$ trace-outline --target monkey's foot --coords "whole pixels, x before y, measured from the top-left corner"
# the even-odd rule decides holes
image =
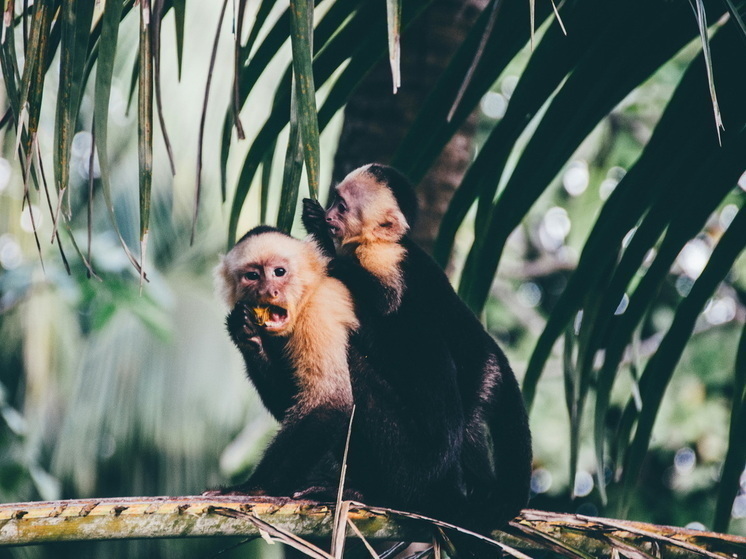
[[[237,486],[226,487],[215,489],[207,490],[202,493],[202,496],[211,497],[250,497],[252,501],[282,505],[286,504],[293,499],[288,496],[276,496],[268,495],[263,489],[239,485]]]
[[[312,486],[293,494],[293,499],[300,500],[309,500],[323,502],[336,502],[338,491],[338,487],[334,486]],[[347,488],[343,490],[342,499],[361,502],[365,500],[361,492],[353,489]]]

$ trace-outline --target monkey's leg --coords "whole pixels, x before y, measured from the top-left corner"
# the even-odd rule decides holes
[[[233,490],[249,494],[290,495],[308,488],[310,476],[314,475],[318,465],[330,455],[337,457],[331,476],[338,479],[345,434],[349,420],[349,412],[345,410],[318,407],[304,413],[290,409],[280,430],[267,449],[262,459],[248,480]]]

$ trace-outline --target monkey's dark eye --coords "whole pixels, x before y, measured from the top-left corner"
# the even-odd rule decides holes
[[[345,204],[340,199],[340,201],[338,205],[338,209],[340,213],[345,213],[347,210],[347,208]]]
[[[245,273],[244,273],[243,277],[247,280],[254,281],[258,280],[260,277],[259,273],[255,271],[249,271]]]
[[[277,267],[274,271],[275,276],[280,277],[284,276],[286,274],[286,270],[284,268],[280,267],[278,269]]]

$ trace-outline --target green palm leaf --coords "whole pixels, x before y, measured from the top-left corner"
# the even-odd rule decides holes
[[[501,8],[493,30],[483,49],[479,64],[474,70],[469,86],[463,93],[458,108],[448,120],[453,103],[470,62],[478,50],[489,18],[489,12],[483,12],[428,97],[393,158],[392,165],[400,169],[415,182],[420,181],[434,160],[483,96],[528,39],[529,30],[526,26],[513,24],[525,18],[525,7],[519,2],[506,2]],[[545,2],[536,7],[541,19],[549,15],[550,9]]]
[[[491,132],[455,194],[442,221],[434,251],[434,257],[444,267],[449,260],[457,231],[475,200],[480,199],[476,228],[481,231],[492,205],[498,182],[513,147],[526,126],[582,55],[588,43],[594,36],[599,25],[608,20],[614,9],[610,1],[596,1],[567,3],[564,8],[564,19],[573,32],[565,37],[558,26],[550,26],[542,40],[536,48],[515,89],[504,116]]]
[[[88,38],[93,15],[93,3],[86,1],[72,0],[63,4],[61,13],[62,39],[60,53],[60,82],[57,100],[57,108],[55,130],[55,172],[60,201],[60,205],[65,196],[69,185],[69,174],[71,147],[79,112],[88,44]]]
[[[151,34],[150,32],[151,16],[149,0],[142,0],[140,6],[139,60],[138,119],[139,196],[140,200],[140,245],[141,249],[140,260],[142,264],[141,271],[141,281],[144,277],[144,264],[148,241],[152,179],[152,169],[153,157],[152,146],[153,110],[153,68]]]
[[[645,368],[640,380],[640,384],[643,406],[639,416],[634,437],[625,458],[623,477],[624,486],[622,507],[626,506],[632,486],[636,484],[644,455],[648,447],[658,409],[667,385],[695,324],[696,319],[715,289],[740,253],[746,248],[746,213],[742,209],[735,218],[714,251],[705,269],[692,288],[691,292],[682,302],[676,313],[674,321],[656,353]]]
[[[629,25],[638,20],[638,10],[634,1],[624,6],[585,55],[553,100],[524,151],[506,186],[492,210],[488,225],[478,232],[478,241],[471,250],[459,291],[470,306],[478,312],[483,308],[507,238],[546,187],[556,175],[580,143],[619,101],[692,38],[692,30],[686,23],[691,16],[680,4],[658,3],[647,10],[649,18],[639,23],[634,37],[628,33]],[[671,26],[671,32],[661,37],[658,30],[664,23]]]
[[[294,92],[296,96],[296,113],[311,198],[318,199],[319,179],[319,153],[320,149],[319,140],[319,126],[315,99],[316,89],[314,82],[312,63],[313,43],[313,0],[291,0],[290,4],[291,22],[291,43],[293,58],[293,73],[295,80]],[[288,157],[293,158],[294,154],[289,152]]]
[[[730,430],[728,444],[728,451],[723,465],[714,522],[714,529],[723,532],[727,531],[733,503],[739,489],[739,479],[746,465],[746,447],[742,444],[746,437],[746,326],[742,332],[735,362],[735,370],[734,395],[731,416]]]

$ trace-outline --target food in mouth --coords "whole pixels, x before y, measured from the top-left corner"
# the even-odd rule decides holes
[[[288,317],[287,309],[273,305],[265,305],[263,306],[257,306],[252,308],[256,324],[268,330],[277,330],[282,328],[286,324]]]

